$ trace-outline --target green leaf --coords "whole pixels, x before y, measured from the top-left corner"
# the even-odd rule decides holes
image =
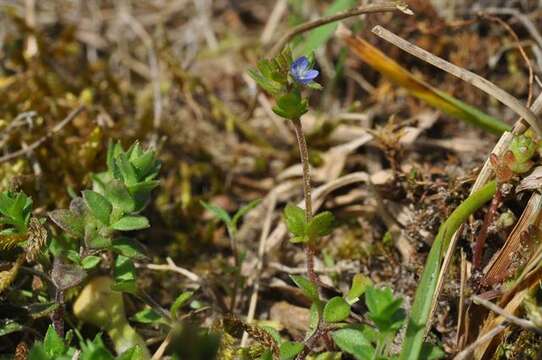
[[[323,317],[325,322],[330,323],[340,322],[345,320],[349,317],[350,313],[350,305],[341,297],[337,296],[332,298],[325,304],[323,313]]]
[[[479,190],[473,193],[457,207],[440,227],[431,248],[418,286],[415,295],[400,356],[400,360],[410,360],[419,359],[424,341],[424,337],[427,328],[431,326],[430,316],[434,295],[437,289],[437,282],[440,274],[443,256],[453,235],[468,218],[473,213],[486,203],[492,199],[496,191],[496,181],[491,181]]]
[[[315,302],[319,302],[319,297],[318,290],[317,286],[308,279],[302,276],[296,275],[290,275],[290,277],[294,282],[311,301]]]
[[[225,224],[229,226],[232,222],[232,220],[230,216],[225,210],[220,207],[213,204],[204,202],[205,201],[200,201],[201,205],[207,210],[212,213],[215,217],[224,222]]]
[[[72,249],[68,249],[65,254],[66,258],[76,264],[80,264],[81,263],[81,259],[80,256],[78,252]]]
[[[285,341],[280,346],[280,360],[290,360],[295,358],[298,353],[300,353],[304,346],[303,344],[299,342]]]
[[[333,214],[329,211],[325,211],[316,215],[308,224],[306,230],[306,235],[311,241],[317,239],[315,238],[328,235],[333,231],[334,218]]]
[[[106,197],[110,200],[113,206],[120,209],[125,213],[129,213],[135,210],[135,202],[125,185],[120,181],[115,179],[109,182],[105,188],[105,193]]]
[[[83,217],[74,213],[70,210],[64,209],[58,209],[52,211],[48,213],[49,218],[58,226],[68,234],[72,237],[79,238],[83,237],[84,233],[84,221]]]
[[[420,358],[426,360],[437,360],[442,359],[446,357],[446,353],[439,347],[433,344],[429,343],[424,343],[422,349]]]
[[[63,339],[58,335],[52,325],[49,326],[44,339],[43,344],[45,351],[50,357],[54,357],[62,355],[66,352],[67,348],[65,344]]]
[[[107,349],[101,338],[100,334],[97,334],[93,341],[85,340],[81,341],[81,349],[80,360],[114,360],[113,356]]]
[[[115,162],[119,169],[123,179],[126,186],[137,184],[139,180],[134,168],[130,162],[126,154],[121,152],[115,160]]]
[[[193,295],[195,293],[188,291],[187,291],[180,294],[171,306],[170,309],[170,313],[173,318],[177,318],[177,311],[185,305],[190,299]]]
[[[375,355],[375,350],[368,339],[364,335],[362,331],[354,328],[345,328],[333,332],[332,337],[336,345],[343,351],[354,356],[358,360],[373,360]]]
[[[35,342],[30,350],[30,351],[28,355],[28,360],[55,360],[52,358],[47,354],[43,345],[41,342]]]
[[[402,298],[394,298],[392,291],[388,288],[379,289],[374,287],[369,287],[365,294],[365,301],[369,311],[369,318],[374,322],[376,326],[382,333],[393,332],[397,331],[403,324],[405,316],[404,311],[400,308],[402,303]]]
[[[271,350],[269,349],[268,349],[263,352],[263,354],[257,359],[260,360],[273,360],[273,354]]]
[[[289,202],[285,207],[283,215],[288,229],[290,233],[291,233],[296,237],[301,237],[305,236],[306,220],[305,211],[299,207]]]
[[[123,231],[130,231],[144,229],[150,226],[149,222],[147,218],[143,216],[125,216],[113,224],[112,223],[111,228],[116,230]]]
[[[307,338],[313,335],[316,331],[317,330],[320,319],[320,314],[323,310],[321,301],[317,301],[319,302],[313,302],[311,305],[309,313],[309,330],[306,334],[306,338]]]
[[[536,151],[537,145],[535,141],[531,137],[524,134],[519,135],[515,135],[512,140],[509,146],[509,150],[513,153],[515,160],[520,163],[524,163],[528,161],[532,158]]]
[[[266,77],[262,73],[257,70],[249,69],[248,72],[249,76],[262,88],[271,95],[276,96],[280,94],[284,90],[284,86],[279,82]]]
[[[84,190],[83,193],[83,198],[91,213],[100,221],[105,225],[109,225],[109,220],[112,210],[112,206],[110,202],[106,198],[100,194],[91,190]]]
[[[143,352],[140,346],[138,345],[137,345],[125,351],[116,358],[116,360],[139,360],[144,359]]]
[[[313,90],[318,90],[318,91],[323,89],[322,85],[314,81],[312,81],[305,86]]]
[[[304,243],[309,241],[309,238],[305,236],[295,236],[297,237],[290,238],[289,242],[290,241],[292,243]]]
[[[101,257],[92,255],[84,258],[81,263],[83,269],[88,270],[95,268],[100,262],[101,261]]]
[[[151,150],[147,150],[145,153],[141,152],[137,155],[134,151],[130,157],[130,161],[135,169],[139,179],[142,179],[150,175],[157,173],[160,166],[160,162],[156,160],[156,156],[155,151]]]
[[[270,326],[264,326],[260,327],[271,336],[277,344],[280,344],[282,341],[280,334],[278,330]]]
[[[133,263],[131,259],[122,255],[118,255],[115,261],[114,270],[114,277],[115,283],[112,287],[113,290],[134,293],[136,292],[136,277],[135,268]]]
[[[333,34],[337,26],[337,22],[333,22],[319,27],[309,32],[305,40],[302,42],[303,48],[300,55],[306,55],[311,54],[327,42]],[[325,11],[323,15],[325,16],[329,16],[348,9],[356,4],[357,0],[335,0]]]
[[[154,324],[159,322],[163,319],[162,318],[158,313],[151,308],[150,307],[146,307],[146,308],[133,315],[130,319],[130,320],[141,323],[146,324]]]
[[[352,304],[358,301],[360,296],[372,285],[372,281],[367,277],[361,274],[356,274],[352,280],[352,285],[346,297],[346,301],[350,304]]]
[[[143,253],[141,248],[136,245],[131,239],[124,237],[120,237],[114,239],[112,243],[112,250],[116,253],[123,255],[127,257],[140,260],[147,258]]]
[[[294,91],[282,96],[277,100],[277,104],[272,110],[278,115],[284,118],[291,120],[298,120],[304,114],[308,111],[308,104],[306,100],[302,98],[299,92]]]
[[[238,210],[233,217],[231,222],[233,227],[236,228],[239,220],[242,218],[249,212],[255,208],[261,203],[261,199],[257,199],[252,201]]]

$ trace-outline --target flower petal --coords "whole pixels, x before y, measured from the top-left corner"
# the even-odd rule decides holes
[[[298,58],[291,64],[292,65],[290,69],[292,73],[298,73],[301,71],[303,71],[308,68],[309,64],[309,61],[307,57],[303,56],[302,56]]]
[[[314,80],[319,74],[319,71],[314,69],[310,69],[303,74],[303,78],[306,79]]]

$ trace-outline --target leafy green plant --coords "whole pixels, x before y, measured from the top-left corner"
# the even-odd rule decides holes
[[[234,267],[233,271],[234,279],[234,284],[231,290],[231,297],[230,308],[232,312],[235,308],[237,297],[237,292],[242,280],[241,277],[241,268],[243,260],[243,256],[239,251],[236,237],[238,229],[238,223],[245,215],[260,204],[260,200],[256,199],[237,210],[237,212],[231,217],[226,210],[216,205],[201,201],[202,206],[215,216],[215,217],[223,222],[226,226],[231,248],[234,258]]]
[[[0,232],[0,235],[19,233],[24,233],[27,231],[32,209],[32,199],[22,192],[11,192],[6,192],[0,193],[0,224],[8,225],[9,226]]]
[[[127,292],[136,292],[135,281],[135,270],[132,258],[140,254],[135,245],[124,237],[120,238],[116,236],[116,232],[125,232],[144,229],[150,226],[148,219],[141,214],[150,199],[151,191],[159,185],[157,178],[160,165],[153,150],[145,150],[136,142],[126,152],[119,143],[109,144],[107,156],[107,171],[92,175],[92,189],[84,190],[81,197],[75,197],[71,202],[69,209],[52,210],[49,214],[50,219],[70,236],[80,242],[75,248],[61,245],[56,251],[55,256],[66,257],[72,261],[73,265],[85,272],[96,268],[100,262],[99,253],[109,250],[116,254],[114,264],[115,288]]]
[[[68,360],[73,359],[76,355],[78,359],[87,360],[140,360],[142,357],[141,349],[137,346],[129,349],[119,356],[115,356],[108,351],[99,334],[92,340],[88,340],[80,339],[80,350],[70,345],[74,334],[70,331],[65,338],[61,338],[56,332],[52,326],[49,326],[43,341],[36,341],[30,350],[28,356],[28,360]]]

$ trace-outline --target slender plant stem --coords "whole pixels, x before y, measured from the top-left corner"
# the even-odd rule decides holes
[[[311,179],[309,158],[308,149],[302,126],[300,119],[292,121],[294,127],[297,141],[303,170],[303,183],[305,206],[305,215],[307,223],[311,222],[312,216],[312,212]],[[310,244],[305,244],[305,250],[307,261],[307,274],[310,280],[317,285],[319,285],[318,277],[314,269],[314,247]]]
[[[235,276],[234,285],[230,302],[230,311],[232,314],[234,313],[237,300],[237,296],[239,285],[240,285],[241,267],[238,249],[236,238],[236,232],[228,227],[228,233],[230,240],[231,247],[234,258]]]
[[[301,161],[302,162],[303,174],[304,197],[305,203],[305,211],[306,221],[309,222],[312,218],[312,209],[311,186],[311,179],[309,158],[308,149],[305,138],[301,122],[299,119],[293,121],[296,137],[298,143]]]
[[[499,187],[497,187],[497,190],[494,196],[489,209],[485,216],[482,228],[476,240],[473,252],[473,264],[475,269],[480,269],[482,264],[482,258],[484,251],[484,246],[486,242],[489,227],[494,219],[497,209],[501,202],[502,193]]]
[[[64,291],[57,288],[55,295],[55,302],[59,305],[51,315],[53,325],[56,332],[59,336],[63,338],[65,333],[64,332],[64,319],[63,321],[64,313]]]
[[[309,158],[308,149],[302,126],[300,119],[296,119],[292,121],[294,127],[297,141],[303,170],[303,183],[305,206],[305,214],[306,222],[309,223],[312,218],[312,199],[311,190],[312,190]],[[314,269],[314,254],[315,250],[312,244],[306,242],[305,247],[307,274],[311,282],[313,282],[317,287],[320,294],[321,292],[321,288],[319,278]],[[319,307],[319,314],[317,328],[313,334],[305,343],[303,351],[298,355],[296,359],[301,360],[305,358],[311,350],[313,346],[323,334],[321,330],[322,329],[323,321],[322,311]]]

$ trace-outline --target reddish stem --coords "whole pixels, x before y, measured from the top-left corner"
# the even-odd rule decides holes
[[[476,240],[473,252],[473,264],[475,269],[481,269],[482,258],[487,237],[488,233],[488,229],[492,222],[498,208],[501,202],[502,197],[502,193],[499,186],[493,198],[489,209],[485,216],[483,224],[479,234]]]

